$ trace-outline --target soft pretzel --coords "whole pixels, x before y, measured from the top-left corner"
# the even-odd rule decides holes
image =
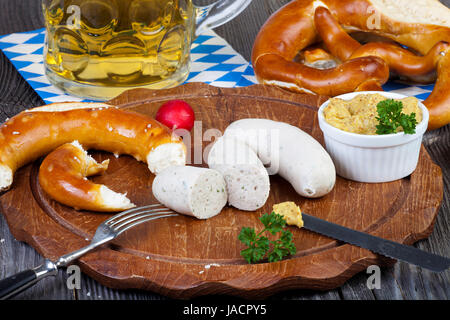
[[[394,43],[388,42],[373,42],[362,45],[348,34],[344,30],[333,16],[329,10],[324,7],[318,7],[315,12],[315,26],[319,35],[330,52],[342,61],[367,56],[376,56],[381,58],[388,63],[390,70],[401,76],[406,76],[412,80],[416,76],[424,76],[434,72],[439,61],[449,48],[448,42],[439,42],[434,45],[427,54],[423,56],[417,55],[406,49]]]
[[[39,182],[42,188],[50,197],[59,202],[68,206],[80,209],[104,212],[122,211],[131,208],[135,206],[124,194],[116,193],[104,185],[96,184],[90,181],[86,177],[102,173],[108,169],[109,160],[98,163],[91,157],[87,153],[77,141],[63,145],[54,150],[45,158],[40,167],[39,174]]]
[[[444,45],[438,42],[450,42],[450,11],[436,0],[321,0],[294,0],[283,7],[270,17],[256,37],[252,54],[252,61],[257,78],[261,83],[277,85],[291,90],[324,94],[331,96],[339,94],[344,91],[348,92],[371,88],[377,89],[386,79],[379,74],[389,69],[386,64],[377,74],[375,70],[364,68],[360,70],[354,68],[342,69],[340,77],[331,77],[332,72],[326,73],[316,71],[312,72],[304,66],[293,62],[298,52],[321,40],[317,31],[314,19],[316,9],[320,7],[327,8],[346,32],[362,31],[391,39],[421,54],[431,53],[420,61],[424,64],[415,70],[410,64],[410,70],[403,70],[406,75],[413,73],[426,73],[434,63],[441,84],[447,83],[447,71],[444,67],[448,62],[449,50],[441,51]],[[429,108],[433,105],[430,129],[446,124],[450,119],[445,112],[448,108],[448,98],[443,90],[436,88],[430,97]],[[354,60],[352,54],[362,46],[359,42],[341,42],[338,38],[334,43],[335,55],[343,60],[342,67]],[[410,59],[414,56],[401,49],[397,57]],[[347,76],[347,86],[343,89],[341,77]],[[352,89],[348,84],[351,80],[359,84]],[[334,33],[332,29],[326,29],[332,35],[344,35],[340,33]],[[372,63],[371,68],[382,68]],[[328,93],[322,86],[329,87]],[[323,33],[325,42],[327,32]],[[322,81],[317,81],[319,75]],[[436,53],[442,56],[437,58]],[[354,78],[357,73],[359,78]],[[375,59],[371,56],[366,58]]]
[[[305,50],[300,52],[299,56],[298,61],[304,64],[309,67],[312,67],[316,69],[331,69],[336,67],[340,63],[339,59],[320,48],[313,48],[315,49]],[[355,91],[383,91],[380,81],[376,79],[372,79],[370,80],[366,80],[359,84],[359,86],[355,88]],[[387,71],[385,68],[382,72],[387,75]],[[333,70],[339,70],[339,68]]]
[[[376,56],[381,58],[386,61],[391,71],[401,76],[405,76],[413,80],[415,76],[422,77],[434,72],[434,70],[438,69],[438,77],[434,89],[435,93],[428,98],[424,102],[430,112],[429,129],[435,129],[450,122],[450,106],[448,103],[450,99],[450,92],[443,89],[448,87],[448,71],[443,65],[450,56],[450,45],[445,42],[439,42],[434,45],[426,55],[422,56],[417,55],[395,44],[382,42],[374,42],[362,45],[345,32],[340,26],[329,10],[323,7],[318,7],[315,12],[315,24],[317,31],[332,54],[343,60],[352,59],[367,56]]]
[[[102,103],[59,103],[23,111],[0,126],[0,190],[7,190],[12,185],[14,172],[22,166],[50,152],[63,144],[78,140],[85,148],[109,151],[117,155],[122,154],[128,154],[140,161],[146,162],[151,172],[156,173],[171,165],[184,165],[186,161],[186,148],[181,139],[173,135],[169,129],[150,117],[137,113],[121,109]]]
[[[321,70],[291,61],[285,60],[273,55],[267,55],[259,58],[260,65],[267,65],[271,68],[262,68],[257,71],[258,76],[264,79],[273,79],[264,81],[265,84],[278,85],[292,90],[309,93],[315,93],[323,95],[334,96],[354,91],[363,91],[358,88],[366,82],[375,82],[381,85],[388,81],[389,75],[389,68],[383,60],[375,57],[363,57],[347,61],[333,68]]]
[[[293,1],[275,13],[263,26],[255,41],[252,56],[252,60],[256,75],[259,81],[265,84],[277,85],[295,91],[333,96],[362,89],[358,88],[366,83],[377,83],[379,87],[388,80],[389,72],[387,65],[380,59],[373,57],[368,57],[345,62],[333,68],[322,70],[307,66],[303,64],[292,62],[298,52],[315,42],[317,34],[314,28],[313,15],[317,1]]]

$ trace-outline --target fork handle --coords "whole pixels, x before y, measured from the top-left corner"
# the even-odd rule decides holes
[[[57,268],[55,264],[47,258],[43,264],[33,269],[26,270],[4,279],[0,281],[0,300],[8,299],[21,292],[33,285],[42,279],[48,276],[53,276],[57,274]]]

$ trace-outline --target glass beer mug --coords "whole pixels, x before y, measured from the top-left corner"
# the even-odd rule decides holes
[[[66,92],[78,96],[95,100],[105,100],[116,96],[125,90],[138,87],[157,89],[174,87],[184,82],[189,73],[191,44],[196,35],[205,27],[214,28],[232,19],[247,7],[252,0],[219,0],[207,6],[201,7],[195,6],[192,0],[43,0],[43,10],[47,32],[44,56],[46,75],[52,83]]]

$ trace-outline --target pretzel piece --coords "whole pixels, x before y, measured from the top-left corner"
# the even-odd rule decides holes
[[[170,130],[155,120],[142,114],[121,109],[102,103],[58,103],[32,109],[20,113],[0,126],[0,190],[6,190],[12,185],[14,172],[22,166],[47,154],[63,144],[78,140],[85,148],[108,151],[118,155],[123,154],[131,155],[139,161],[145,161],[151,172],[156,173],[171,165],[184,165],[186,160],[186,148],[182,141],[179,137],[173,136]]]
[[[258,70],[259,77],[272,80],[263,80],[263,83],[278,85],[294,91],[319,94],[323,95],[332,96],[338,95],[357,90],[358,87],[365,82],[370,81],[376,82],[380,85],[385,83],[388,79],[389,75],[389,70],[387,65],[382,59],[375,57],[363,57],[347,61],[333,68],[321,70],[288,60],[276,55],[266,55],[259,59],[259,65],[270,65],[272,68],[262,68]]]
[[[384,60],[389,66],[390,70],[394,71],[399,74],[407,76],[411,78],[414,76],[422,76],[431,73],[436,69],[438,60],[441,56],[441,53],[446,51],[450,46],[445,42],[437,42],[426,55],[422,56],[417,55],[406,49],[396,44],[384,42],[373,42],[362,45],[345,32],[338,22],[332,15],[330,11],[324,7],[318,7],[315,12],[315,24],[317,32],[331,53],[343,61],[356,58],[370,56],[377,56]]]
[[[337,67],[323,70],[319,70],[293,61],[297,53],[316,41],[317,35],[314,26],[314,16],[315,6],[322,2],[316,1],[293,1],[272,15],[262,28],[255,41],[252,53],[252,61],[257,79],[260,83],[279,86],[293,91],[328,95],[333,96],[357,90],[359,86],[368,81],[375,82],[380,86],[387,81],[389,74],[387,66],[382,60],[374,57],[345,62]]]
[[[63,145],[54,150],[45,158],[40,167],[38,178],[42,189],[53,199],[61,203],[79,210],[81,209],[102,212],[111,212],[125,210],[136,206],[123,194],[116,193],[104,185],[96,184],[88,180],[87,177],[105,172],[108,168],[109,160],[98,163],[91,157],[87,153],[77,141]]]

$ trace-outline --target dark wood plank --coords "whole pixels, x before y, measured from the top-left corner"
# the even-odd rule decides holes
[[[10,233],[4,217],[0,214],[0,279],[7,277],[20,271],[35,267],[39,265],[43,262],[43,258],[30,246],[22,242],[17,241]],[[15,299],[39,299],[54,300],[61,299],[70,300],[74,298],[74,291],[68,290],[66,285],[67,277],[65,270],[60,270],[57,276],[45,279],[28,290],[16,296]]]
[[[431,156],[442,168],[445,181],[445,194],[443,204],[437,219],[435,228],[430,238],[415,245],[421,248],[445,255],[450,256],[450,202],[449,191],[450,163],[449,159],[450,151],[450,131],[448,127],[426,135],[425,143]],[[254,37],[267,17],[278,8],[290,0],[255,0],[246,11],[233,21],[224,26],[217,28],[216,32],[223,37],[239,52],[249,61],[251,48]],[[0,52],[0,122],[27,107],[41,105],[42,101],[20,76],[4,55]],[[0,0],[0,34],[32,30],[43,26],[43,22],[40,12],[40,0]],[[403,268],[401,263],[392,268],[383,269],[382,278],[382,284],[386,283],[386,288],[382,285],[383,290],[373,290],[376,299],[392,299],[413,298],[419,295],[413,294],[411,290],[424,290],[424,286],[415,287],[419,276],[424,271],[417,269]],[[30,267],[40,261],[40,256],[30,247],[19,242],[7,241],[11,236],[8,227],[0,216],[0,239],[6,239],[4,244],[0,244],[0,278],[26,267]],[[347,289],[342,288],[324,293],[312,293],[301,291],[288,291],[283,297],[290,299],[300,299],[304,298],[319,299],[338,299],[347,295],[340,292]],[[450,272],[446,272],[430,279],[430,287],[435,288],[435,292],[444,292],[442,299],[450,298]],[[140,292],[135,295],[124,291],[115,291],[104,288],[105,292],[101,299],[133,299],[137,297],[159,297],[151,293]],[[24,250],[24,264],[11,267],[9,261],[14,261],[13,252]],[[82,280],[82,290],[93,291],[92,286],[102,287],[94,282]],[[420,296],[429,299],[435,298],[436,294],[430,295],[423,291]],[[44,298],[48,297],[37,294],[29,298]],[[212,0],[199,0],[195,3],[208,3]],[[441,0],[445,4],[450,6],[450,0]],[[62,290],[60,299],[67,298]],[[365,275],[361,273],[361,281],[365,281]],[[65,280],[61,274],[61,281]],[[359,297],[357,293],[355,298]]]

